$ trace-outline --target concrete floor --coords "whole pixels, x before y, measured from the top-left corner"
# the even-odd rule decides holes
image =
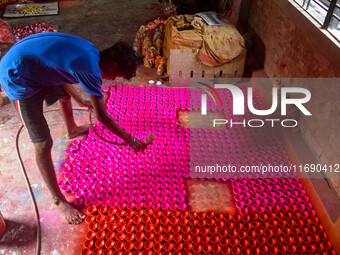
[[[78,0],[73,1],[59,1],[59,15],[53,16],[7,19],[10,25],[27,25],[39,22],[57,26],[59,32],[75,35],[89,40],[100,50],[108,47],[118,40],[124,40],[131,44],[139,27],[145,20],[160,15],[158,11],[144,8],[149,3],[158,3],[154,0],[134,0],[129,2],[114,0]],[[7,222],[7,232],[0,239],[0,254],[32,254],[35,246],[35,223],[33,210],[15,154],[15,138],[17,130],[21,123],[15,110],[4,93],[2,93],[5,103],[0,112],[0,181],[1,185],[0,198],[0,209]],[[33,148],[29,141],[27,133],[23,130],[20,140],[22,154],[39,206],[42,228],[42,254],[77,254],[82,246],[85,225],[77,226],[71,226],[61,220],[50,199],[50,195],[39,173],[34,160]],[[73,140],[64,139],[64,129],[62,121],[58,113],[51,113],[46,115],[54,141],[53,154],[56,170],[58,174],[65,157],[65,150]],[[131,81],[133,84],[142,86],[155,75],[154,70],[145,70],[142,66],[138,71],[138,76]],[[75,112],[75,118],[79,124],[87,122],[87,113]],[[122,83],[119,79],[116,83]]]
[[[59,1],[60,12],[58,16],[35,17],[6,20],[12,25],[23,25],[32,24],[38,21],[57,26],[58,31],[82,37],[91,41],[100,50],[108,47],[121,38],[131,44],[139,27],[145,20],[160,14],[155,10],[145,9],[146,4],[159,2],[155,0],[134,0],[127,2],[115,0],[79,0],[77,1]],[[7,232],[0,239],[0,254],[31,254],[35,246],[35,224],[33,210],[15,154],[15,138],[17,130],[21,123],[14,109],[6,96],[2,93],[6,103],[0,110],[0,209],[7,221]],[[61,254],[79,254],[85,237],[86,225],[70,226],[61,219],[50,200],[50,195],[37,169],[34,159],[33,149],[26,132],[23,130],[20,140],[20,148],[23,156],[39,207],[42,227],[42,254],[56,255]],[[225,210],[233,211],[235,208],[231,205],[230,196],[224,184],[218,181],[203,181],[199,183],[194,182],[190,186],[192,191],[198,189],[199,196],[192,195],[188,203],[192,209],[199,211],[208,208],[212,210],[222,203],[226,205]],[[53,155],[56,171],[59,177],[62,165],[66,158],[65,151],[73,141],[64,138],[64,129],[62,120],[57,112],[45,114],[54,140]],[[147,81],[155,76],[155,70],[147,70],[140,66],[135,78],[129,83],[136,86],[147,86]],[[87,113],[75,111],[76,122],[81,124],[88,121]],[[215,192],[221,195],[221,201],[206,201]],[[116,83],[128,83],[120,80],[112,82],[104,81],[109,85]]]
[[[145,20],[159,15],[159,11],[144,8],[148,3],[159,3],[154,0],[133,0],[128,3],[115,0],[79,0],[77,1],[59,1],[59,15],[11,19],[7,19],[10,25],[28,25],[40,22],[56,26],[58,31],[82,37],[89,40],[100,50],[108,47],[118,40],[123,40],[132,44],[139,27]],[[15,139],[17,131],[21,124],[19,117],[6,95],[2,92],[5,104],[0,111],[0,184],[1,188],[0,195],[0,210],[6,220],[7,226],[7,231],[0,239],[0,254],[32,254],[35,247],[35,231],[36,227],[33,208],[17,160],[15,152]],[[23,130],[20,137],[20,149],[39,207],[42,230],[42,254],[56,255],[61,254],[77,254],[81,251],[85,236],[85,224],[78,226],[70,226],[62,220],[53,206],[49,193],[37,168],[34,158],[33,147],[30,142],[27,132]],[[65,151],[73,141],[64,138],[64,127],[60,115],[56,112],[45,114],[54,140],[53,157],[57,174],[59,177],[62,165],[66,158]],[[138,68],[136,77],[129,82],[118,79],[113,82],[109,81],[104,81],[107,85],[118,84],[125,84],[139,86],[148,86],[147,81],[156,77],[155,70],[147,70],[142,66]],[[221,194],[225,194],[225,186],[217,181],[210,182],[206,194],[216,190]],[[80,124],[88,122],[88,114],[76,110],[75,115],[76,122]],[[215,202],[205,202],[212,208],[220,203],[218,198]],[[196,209],[200,210],[200,206],[196,203]],[[55,108],[58,106],[54,105],[49,108]]]

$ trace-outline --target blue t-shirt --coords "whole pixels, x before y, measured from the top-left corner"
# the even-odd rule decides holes
[[[25,99],[30,97],[37,93],[45,86],[56,86],[80,83],[84,91],[90,94],[104,98],[101,92],[102,78],[99,66],[99,52],[92,43],[82,38],[60,33],[49,32],[47,33],[41,33],[29,36],[16,43],[7,53],[2,59],[0,63],[0,84],[10,99],[15,100]]]

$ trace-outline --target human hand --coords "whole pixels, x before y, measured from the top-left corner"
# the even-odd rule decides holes
[[[144,150],[146,146],[145,145],[142,141],[137,138],[135,138],[131,136],[130,140],[131,141],[126,144],[131,148],[137,153],[142,150]]]

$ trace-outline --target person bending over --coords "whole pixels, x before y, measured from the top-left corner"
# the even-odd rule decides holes
[[[102,79],[114,79],[119,76],[129,79],[136,75],[137,57],[132,47],[123,42],[118,42],[108,49],[99,52],[92,43],[79,37],[54,32],[52,33],[42,33],[29,36],[16,43],[0,61],[0,82],[4,91],[13,102],[23,123],[27,129],[32,143],[34,144],[35,156],[38,167],[51,194],[55,205],[64,219],[71,224],[78,224],[82,222],[85,215],[67,202],[58,186],[51,155],[51,150],[53,142],[46,120],[43,114],[43,100],[48,105],[58,102],[61,114],[66,125],[68,138],[73,138],[89,130],[89,125],[77,126],[74,120],[70,95],[81,107],[93,107],[96,117],[106,128],[125,141],[131,148],[137,152],[143,149],[144,144],[138,139],[131,136],[120,127],[106,111],[101,90]],[[84,91],[89,95],[90,101],[82,99],[71,84],[80,83]]]

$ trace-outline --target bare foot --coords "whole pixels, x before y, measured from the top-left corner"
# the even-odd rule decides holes
[[[60,200],[58,201],[54,201],[54,203],[59,211],[59,212],[64,219],[70,224],[72,224],[76,225],[82,223],[85,218],[85,215],[81,212],[79,211],[65,200]]]
[[[90,124],[83,124],[85,125],[78,126],[73,130],[69,131],[66,135],[66,138],[71,139],[83,134],[87,133],[90,128],[91,128]]]

